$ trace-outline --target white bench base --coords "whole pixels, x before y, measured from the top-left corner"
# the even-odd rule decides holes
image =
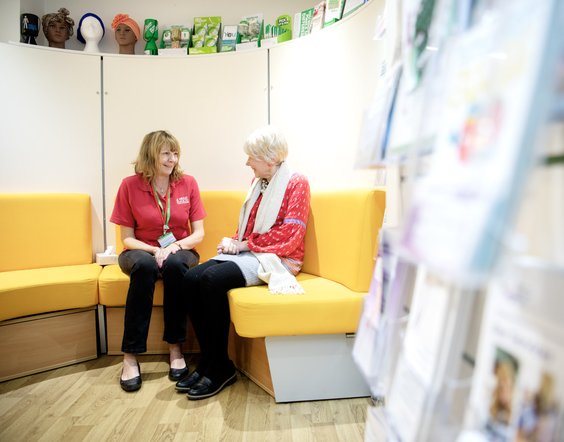
[[[354,335],[338,334],[330,335],[280,336],[265,338],[266,347],[276,402],[286,402],[319,400],[370,396],[370,390],[352,358],[352,349],[354,342]]]
[[[260,338],[246,338],[238,336],[232,326],[232,333],[230,337],[230,356],[239,370],[267,392],[278,402],[290,402],[361,397],[370,397],[370,390],[352,358],[352,349],[355,336],[343,334],[291,336],[283,336]]]

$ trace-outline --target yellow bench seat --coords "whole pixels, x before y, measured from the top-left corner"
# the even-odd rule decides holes
[[[102,268],[96,264],[80,265],[0,272],[0,304],[2,308],[0,312],[0,320],[4,320],[19,317],[49,312],[95,306],[98,304],[98,278]]]
[[[357,327],[365,292],[354,292],[343,285],[328,279],[305,273],[300,273],[297,278],[306,293],[301,295],[274,295],[269,292],[267,286],[259,286],[236,289],[229,291],[229,302],[232,322],[238,335],[242,337],[253,338],[269,336],[310,335],[354,332]]]
[[[129,276],[122,272],[118,264],[104,266],[99,278],[99,303],[107,307],[121,307],[125,306],[130,280]],[[153,306],[163,306],[163,285],[160,278],[156,284],[154,293]]]

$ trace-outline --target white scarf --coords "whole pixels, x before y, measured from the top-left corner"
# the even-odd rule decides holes
[[[257,212],[253,233],[263,234],[269,231],[275,222],[281,206],[291,175],[289,168],[284,161],[269,183],[265,191]],[[303,289],[292,274],[284,267],[279,257],[272,253],[258,253],[252,252],[259,261],[258,276],[261,280],[268,284],[269,291],[274,294],[304,294]],[[238,238],[241,242],[246,229],[250,213],[261,192],[261,179],[255,179],[250,188],[240,212],[238,231]]]

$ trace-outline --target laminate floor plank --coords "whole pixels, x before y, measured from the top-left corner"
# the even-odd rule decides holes
[[[140,357],[143,385],[140,391],[133,393],[123,392],[119,386],[122,356],[104,356],[97,359],[0,383],[0,442],[63,441],[151,441],[306,442],[360,442],[364,440],[363,434],[369,400],[365,398],[288,403],[278,404],[263,390],[239,372],[237,382],[215,397],[198,401],[189,401],[185,394],[176,392],[173,382],[168,380],[168,358],[163,355],[145,355]],[[196,356],[188,363],[193,369]]]

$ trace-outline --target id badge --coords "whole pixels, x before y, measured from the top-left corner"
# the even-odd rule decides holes
[[[164,248],[176,241],[176,239],[173,234],[172,232],[167,232],[167,233],[158,238],[158,242],[161,247]]]

